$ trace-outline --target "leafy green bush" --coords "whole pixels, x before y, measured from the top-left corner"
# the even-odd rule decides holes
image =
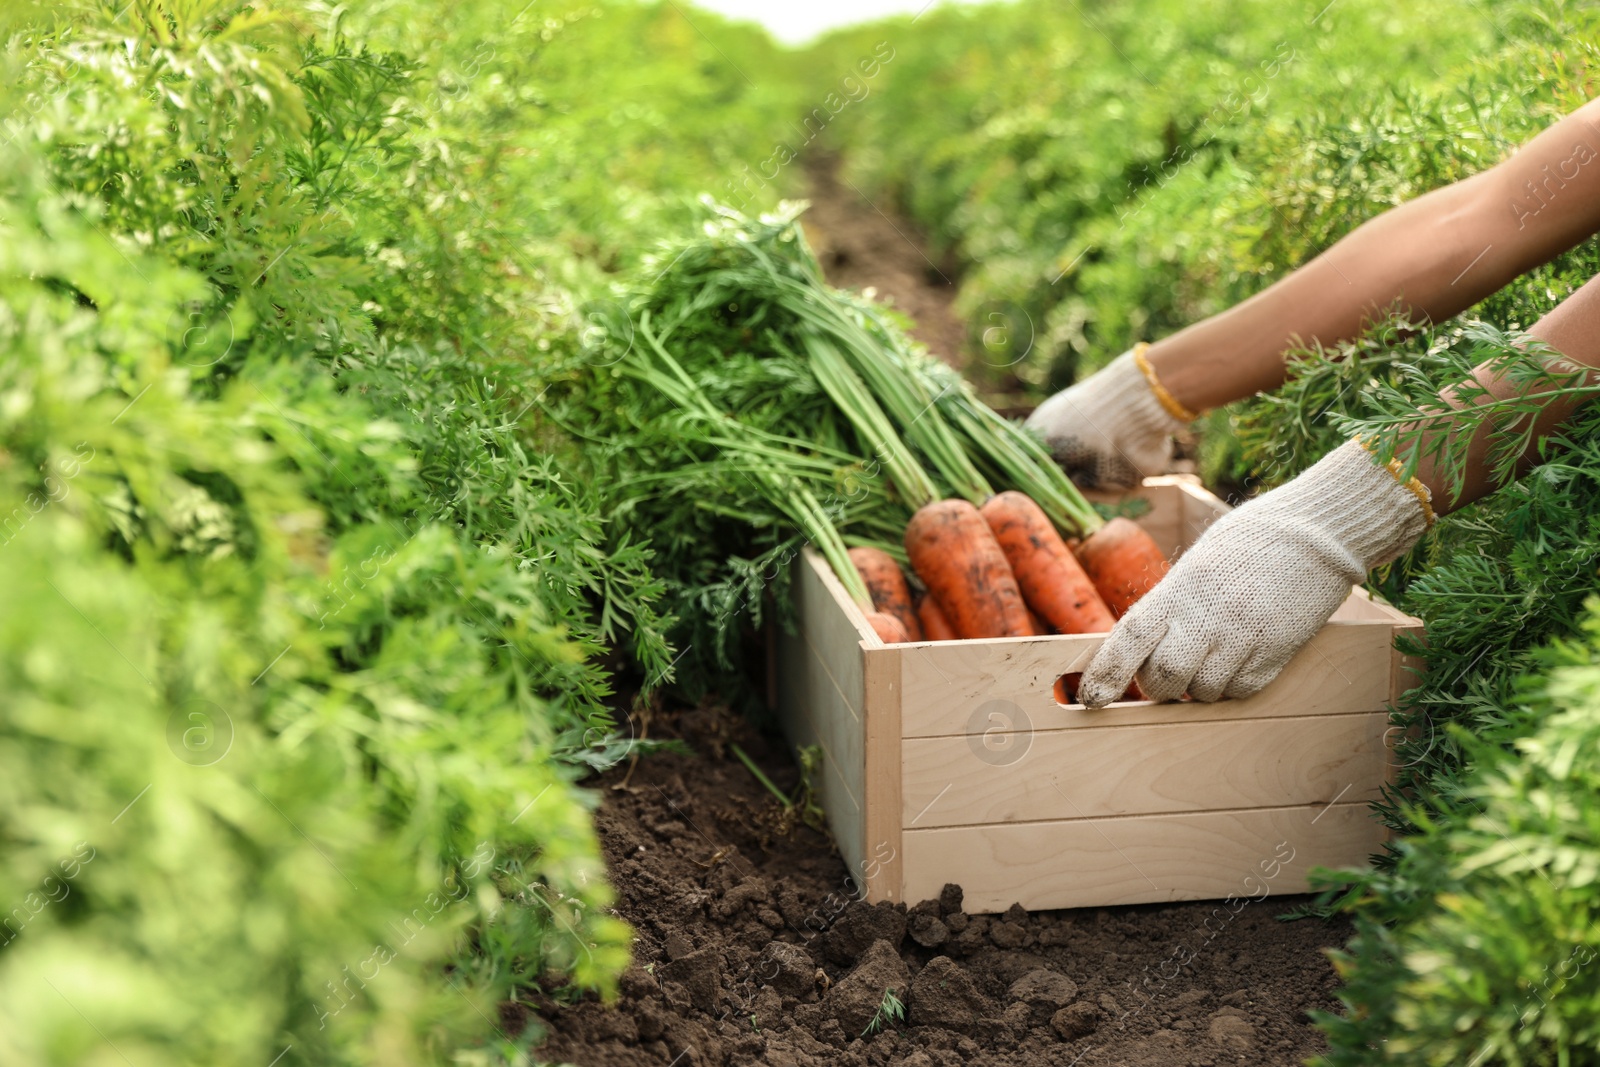
[[[592,356],[583,327],[604,309],[606,272],[679,223],[742,141],[703,148],[706,99],[738,97],[708,59],[716,50],[668,8],[619,5],[564,21],[482,5],[394,5],[369,11],[206,1],[30,11],[8,19],[0,158],[0,676],[9,698],[0,714],[0,831],[8,853],[0,880],[0,1062],[270,1063],[289,1046],[304,1063],[485,1062],[515,1053],[518,1036],[498,1033],[496,1005],[518,984],[568,982],[609,991],[627,956],[628,930],[614,918],[579,776],[624,751],[610,715],[613,683],[596,654],[619,644],[658,672],[672,663],[649,547],[613,535],[592,488],[569,480],[578,444],[539,416],[543,391]],[[608,76],[641,96],[648,79],[680,75],[704,88],[651,101],[642,122],[597,124]],[[652,176],[656,155],[677,169]]]
[[[1335,958],[1350,984],[1340,994],[1351,1015],[1322,1017],[1334,1048],[1326,1064],[1515,1065],[1594,1063],[1600,1052],[1600,804],[1600,601],[1591,601],[1581,637],[1555,644],[1538,658],[1547,675],[1535,685],[1523,686],[1511,703],[1531,727],[1512,754],[1458,731],[1479,765],[1461,788],[1462,816],[1442,825],[1421,815],[1418,836],[1401,844],[1395,868],[1364,880],[1361,891],[1371,898],[1359,920],[1354,952]]]
[[[337,441],[350,456],[404,477],[413,455],[368,406],[336,394],[324,371],[259,338],[215,397],[197,396],[167,334],[200,280],[100,235],[58,196],[12,179],[5,191],[4,336],[1,513],[9,515],[0,668],[9,697],[0,731],[8,846],[0,893],[15,923],[0,958],[7,1063],[81,1063],[112,1047],[137,1063],[269,1059],[290,1042],[322,1062],[371,1058],[421,1062],[477,1031],[512,975],[462,965],[453,990],[436,968],[454,954],[462,926],[495,924],[519,888],[496,870],[515,856],[532,859],[538,876],[586,910],[553,901],[504,920],[520,931],[505,962],[522,974],[552,966],[601,984],[625,955],[626,933],[601,910],[608,899],[583,803],[550,757],[562,721],[583,721],[582,706],[559,711],[536,696],[582,657],[545,608],[538,578],[447,524],[325,520],[309,490],[332,491],[281,442]],[[96,853],[59,903],[38,911],[30,895],[80,841]],[[353,463],[326,470],[380,500],[397,492]],[[14,154],[10,175],[39,173]]]

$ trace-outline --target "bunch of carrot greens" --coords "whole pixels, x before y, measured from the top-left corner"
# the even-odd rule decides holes
[[[729,599],[705,594],[730,571],[744,583],[753,577],[745,546],[757,547],[762,563],[783,563],[807,543],[822,553],[885,642],[1100,632],[1166,571],[1166,561],[1147,534],[1126,519],[1103,520],[1031,435],[982,404],[957,374],[917,349],[880,306],[826,286],[792,208],[757,220],[716,208],[702,236],[670,252],[665,266],[633,300],[630,337],[614,339],[626,351],[599,372],[591,412],[616,423],[626,411],[627,460],[619,472],[619,515],[648,526],[669,573],[680,580],[686,619]],[[725,647],[732,619],[711,618]],[[766,567],[760,577],[781,584],[783,567]],[[758,616],[746,599],[735,616]]]

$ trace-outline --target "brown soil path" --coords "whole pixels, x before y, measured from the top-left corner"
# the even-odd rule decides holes
[[[936,263],[925,251],[920,232],[889,205],[876,203],[840,174],[836,158],[818,155],[807,168],[811,206],[801,221],[830,283],[844,289],[874,289],[879,297],[912,319],[911,334],[944,361],[959,368],[965,363],[966,327],[952,310],[957,291],[955,267]]]

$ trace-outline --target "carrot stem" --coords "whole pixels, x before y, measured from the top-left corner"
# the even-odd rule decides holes
[[[793,454],[789,448],[763,453],[756,446],[747,444],[733,434],[718,447],[724,454],[765,458],[766,463],[752,463],[748,474],[772,507],[786,514],[827,559],[850,597],[865,610],[871,610],[870,592],[854,567],[839,532],[809,488],[794,473],[798,466],[789,462]],[[649,375],[644,369],[630,365],[626,370],[662,388],[664,393],[689,414],[717,424],[727,423],[746,431],[731,416],[715,407],[652,332],[649,314],[642,314],[637,331],[668,373]],[[752,430],[751,435],[781,441],[786,439]],[[798,448],[802,455],[811,445],[796,441],[790,448]]]
[[[785,808],[792,807],[792,801],[759,768],[738,744],[730,742],[729,748],[759,782],[783,804]]]
[[[902,497],[915,509],[938,498],[938,491],[925,471],[915,460],[876,399],[835,346],[822,337],[807,333],[803,339],[818,381],[873,451],[875,458],[887,468]]]

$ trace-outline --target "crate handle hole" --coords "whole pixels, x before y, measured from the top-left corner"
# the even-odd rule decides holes
[[[1083,707],[1077,696],[1077,689],[1083,672],[1071,672],[1058,676],[1053,683],[1053,697],[1056,703],[1064,707]],[[1138,690],[1136,682],[1130,688],[1120,701],[1114,702],[1114,706],[1125,706],[1130,704],[1144,706],[1154,704]],[[1186,693],[1179,702],[1186,702],[1192,700]]]

